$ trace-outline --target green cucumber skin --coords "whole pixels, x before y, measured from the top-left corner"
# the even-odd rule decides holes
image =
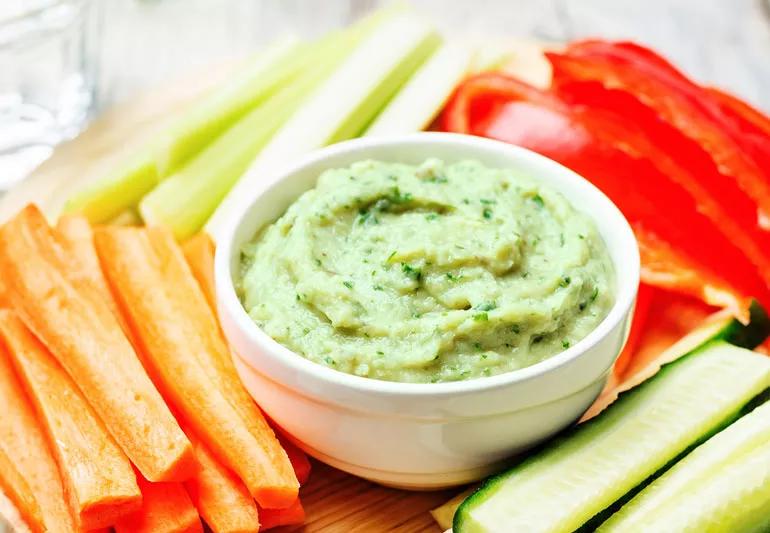
[[[737,346],[749,349],[753,349],[760,345],[770,334],[770,318],[764,308],[754,299],[750,306],[750,320],[749,324],[745,326],[736,320],[730,321],[723,330],[719,333],[717,338]]]
[[[505,471],[488,478],[458,508],[453,519],[453,532],[462,533],[465,516],[477,499],[484,498],[529,458],[534,456],[544,449],[558,446],[577,431],[601,420],[612,408],[630,400],[647,384],[667,373],[678,364],[712,344],[720,341],[751,349],[762,343],[770,333],[770,318],[758,302],[752,301],[750,308],[750,323],[745,326],[735,319],[729,321],[710,338],[675,360],[662,366],[658,373],[636,387],[620,394],[613,404],[595,417],[577,426],[572,426],[553,439],[535,448],[526,454],[518,464]],[[675,458],[642,482],[613,504],[590,519],[576,531],[583,532],[592,531],[625,503],[693,449],[734,421],[758,404],[753,400],[737,411],[726,417],[720,427],[703,436]],[[759,396],[770,394],[769,390]]]

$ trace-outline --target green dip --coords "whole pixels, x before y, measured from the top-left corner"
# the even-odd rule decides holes
[[[473,160],[450,164],[431,158],[419,166],[363,160],[347,168],[328,170],[321,175],[315,188],[305,193],[274,223],[260,232],[243,250],[240,289],[243,305],[257,325],[275,340],[312,361],[346,373],[389,381],[430,383],[470,379],[512,371],[545,360],[581,340],[601,322],[613,304],[614,271],[607,250],[592,221],[574,209],[563,195],[511,170],[488,168]]]

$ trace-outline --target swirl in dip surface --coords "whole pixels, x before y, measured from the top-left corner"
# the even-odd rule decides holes
[[[257,325],[278,342],[312,361],[346,373],[389,381],[430,383],[471,379],[512,371],[545,360],[581,340],[602,321],[613,305],[614,272],[607,250],[591,219],[579,212],[559,193],[513,170],[488,168],[472,160],[450,164],[431,158],[419,166],[366,160],[347,167],[322,173],[315,188],[302,195],[276,222],[260,231],[242,251],[242,271],[238,286],[243,305]]]

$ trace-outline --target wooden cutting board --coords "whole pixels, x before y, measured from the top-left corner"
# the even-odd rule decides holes
[[[88,180],[103,174],[120,161],[121,157],[142,143],[201,95],[226,77],[236,63],[207,69],[141,95],[104,113],[76,138],[57,147],[52,157],[44,163],[26,180],[0,198],[0,222],[7,219],[29,202],[37,203],[54,221],[69,193]],[[315,461],[310,481],[300,492],[307,514],[305,526],[277,529],[273,531],[341,533],[389,531],[411,533],[441,531],[427,512],[443,503],[460,490],[411,492],[385,488],[347,474]],[[538,85],[548,84],[550,73],[539,46],[530,43],[512,42],[507,45],[515,52],[505,70]],[[4,514],[4,498],[0,498],[0,514]]]

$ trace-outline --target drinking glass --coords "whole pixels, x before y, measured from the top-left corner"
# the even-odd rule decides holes
[[[0,0],[0,192],[26,177],[35,167],[49,156],[57,144],[77,134],[88,120],[94,99],[94,83],[96,71],[96,43],[99,27],[98,0]]]

